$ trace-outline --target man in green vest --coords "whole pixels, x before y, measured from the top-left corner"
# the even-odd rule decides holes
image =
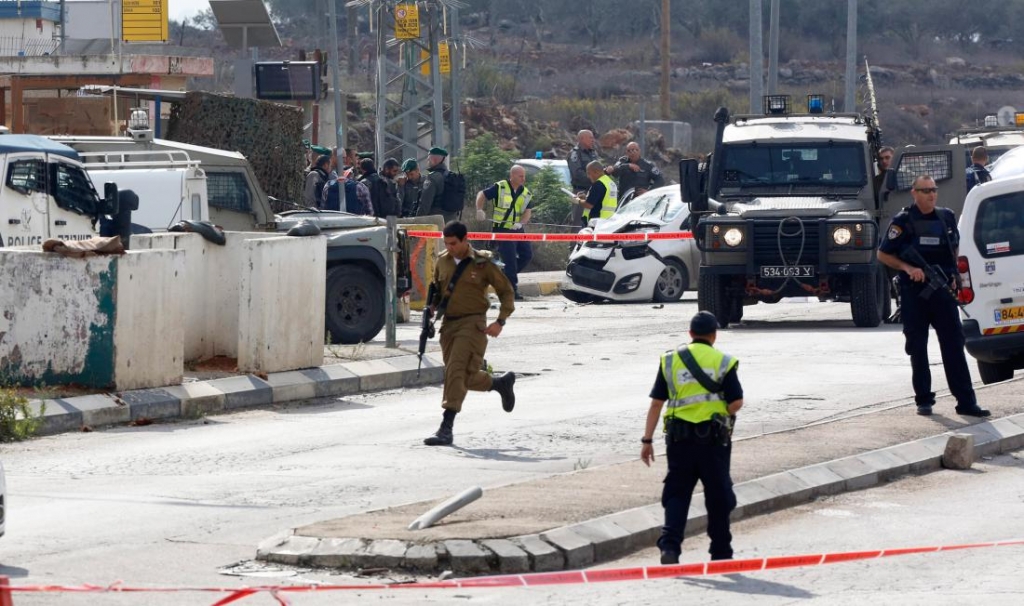
[[[613,215],[617,207],[618,188],[614,180],[606,174],[602,165],[599,161],[592,161],[587,166],[587,174],[593,183],[585,197],[580,193],[579,203],[584,209],[582,218],[583,226],[587,225],[590,219],[606,219]]]
[[[525,233],[524,225],[529,222],[532,212],[530,207],[531,193],[525,186],[526,174],[524,167],[517,164],[510,169],[508,177],[479,192],[476,198],[476,218],[481,221],[489,221],[484,209],[487,200],[495,202],[489,223],[495,233]],[[515,292],[515,300],[524,300],[518,289],[518,273],[528,265],[533,256],[532,247],[529,241],[498,240],[497,245],[504,272]]]
[[[664,426],[668,472],[664,482],[662,504],[665,511],[665,523],[658,542],[662,564],[678,564],[692,494],[698,480],[703,484],[707,514],[707,532],[711,541],[709,552],[712,560],[732,559],[733,554],[728,517],[737,504],[730,475],[731,437],[732,424],[743,403],[743,394],[737,373],[738,360],[714,348],[718,326],[715,316],[707,311],[701,311],[691,319],[689,334],[693,342],[676,350],[671,350],[662,355],[660,369],[650,395],[652,399],[642,440],[641,460],[648,466],[654,460],[653,435],[665,403]]]

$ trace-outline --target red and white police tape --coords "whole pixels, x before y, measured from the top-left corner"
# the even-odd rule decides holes
[[[578,233],[572,234],[546,233],[471,232],[466,235],[468,240],[515,241],[575,242],[584,241],[641,241],[693,239],[692,232],[686,231],[679,232],[643,232],[600,234],[595,233],[585,234]],[[406,232],[409,237],[442,239],[442,232],[438,231],[411,230]]]
[[[280,586],[260,586],[236,588],[191,587],[169,588],[124,587],[119,582],[109,586],[84,585],[80,586],[42,585],[10,586],[6,577],[0,576],[0,606],[13,606],[12,597],[14,593],[41,593],[56,592],[79,593],[162,593],[185,592],[222,593],[229,594],[212,605],[219,606],[230,604],[257,593],[269,593],[279,604],[288,605],[285,593],[419,589],[448,589],[525,587],[649,580],[680,577],[727,574],[824,565],[894,556],[1007,546],[1024,546],[1024,539],[942,546],[918,547],[758,558],[741,560],[726,560],[687,564],[608,569],[582,570],[478,577],[438,581],[388,584],[359,584]]]

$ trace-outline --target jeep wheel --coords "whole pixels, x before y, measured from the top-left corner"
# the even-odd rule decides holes
[[[685,291],[688,284],[688,275],[684,266],[678,261],[674,259],[665,259],[665,267],[655,282],[653,294],[653,300],[656,302],[671,302],[678,301]]]
[[[381,330],[385,321],[385,297],[383,281],[371,271],[356,265],[338,265],[327,270],[326,291],[326,307],[325,322],[332,344],[355,344],[372,340]]]
[[[698,309],[702,311],[710,311],[716,318],[720,328],[727,328],[732,318],[734,305],[726,293],[725,282],[722,276],[710,274],[700,274],[698,282]]]
[[[983,362],[979,360],[977,364],[982,381],[984,385],[1005,381],[1013,378],[1014,372],[1013,366],[1009,363],[1005,362],[999,363],[993,363]]]
[[[857,327],[876,327],[882,323],[885,306],[885,299],[889,294],[886,274],[879,264],[873,272],[853,275],[851,286],[851,308],[853,320]]]

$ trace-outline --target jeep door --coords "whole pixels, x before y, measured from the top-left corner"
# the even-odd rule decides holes
[[[100,198],[86,172],[80,165],[74,164],[56,156],[51,156],[49,165],[50,191],[49,229],[50,237],[65,240],[85,240],[93,237],[99,231],[99,226],[93,227],[93,218],[99,214]]]
[[[883,233],[890,220],[903,208],[913,203],[910,191],[915,178],[920,175],[929,175],[934,179],[939,190],[937,206],[951,208],[958,218],[963,208],[963,203],[966,196],[966,165],[961,146],[937,145],[933,146],[910,146],[897,149],[889,171],[895,172],[895,189],[888,188],[893,177],[888,175],[881,194],[879,224]]]
[[[46,162],[39,156],[8,154],[6,160],[4,170],[4,185],[0,205],[0,245],[8,247],[14,246],[41,245],[42,241],[49,236],[48,222],[47,183]]]

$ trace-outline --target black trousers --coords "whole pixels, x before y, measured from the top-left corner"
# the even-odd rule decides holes
[[[921,405],[934,405],[935,395],[931,388],[931,377],[927,347],[930,327],[934,328],[939,341],[941,356],[948,386],[957,401],[957,405],[963,407],[976,407],[976,399],[964,349],[964,338],[958,306],[946,292],[935,292],[927,299],[920,297],[921,288],[901,280],[901,310],[903,329],[906,341],[905,350],[910,357],[912,368],[912,380],[916,404]]]
[[[712,559],[728,559],[733,557],[729,517],[736,504],[736,500],[729,471],[732,445],[726,446],[717,440],[703,439],[692,436],[679,442],[667,442],[667,453],[668,473],[664,481],[662,502],[665,512],[665,523],[657,546],[664,551],[680,552],[692,496],[698,479],[703,486],[707,516],[707,533],[711,541],[709,552]]]

